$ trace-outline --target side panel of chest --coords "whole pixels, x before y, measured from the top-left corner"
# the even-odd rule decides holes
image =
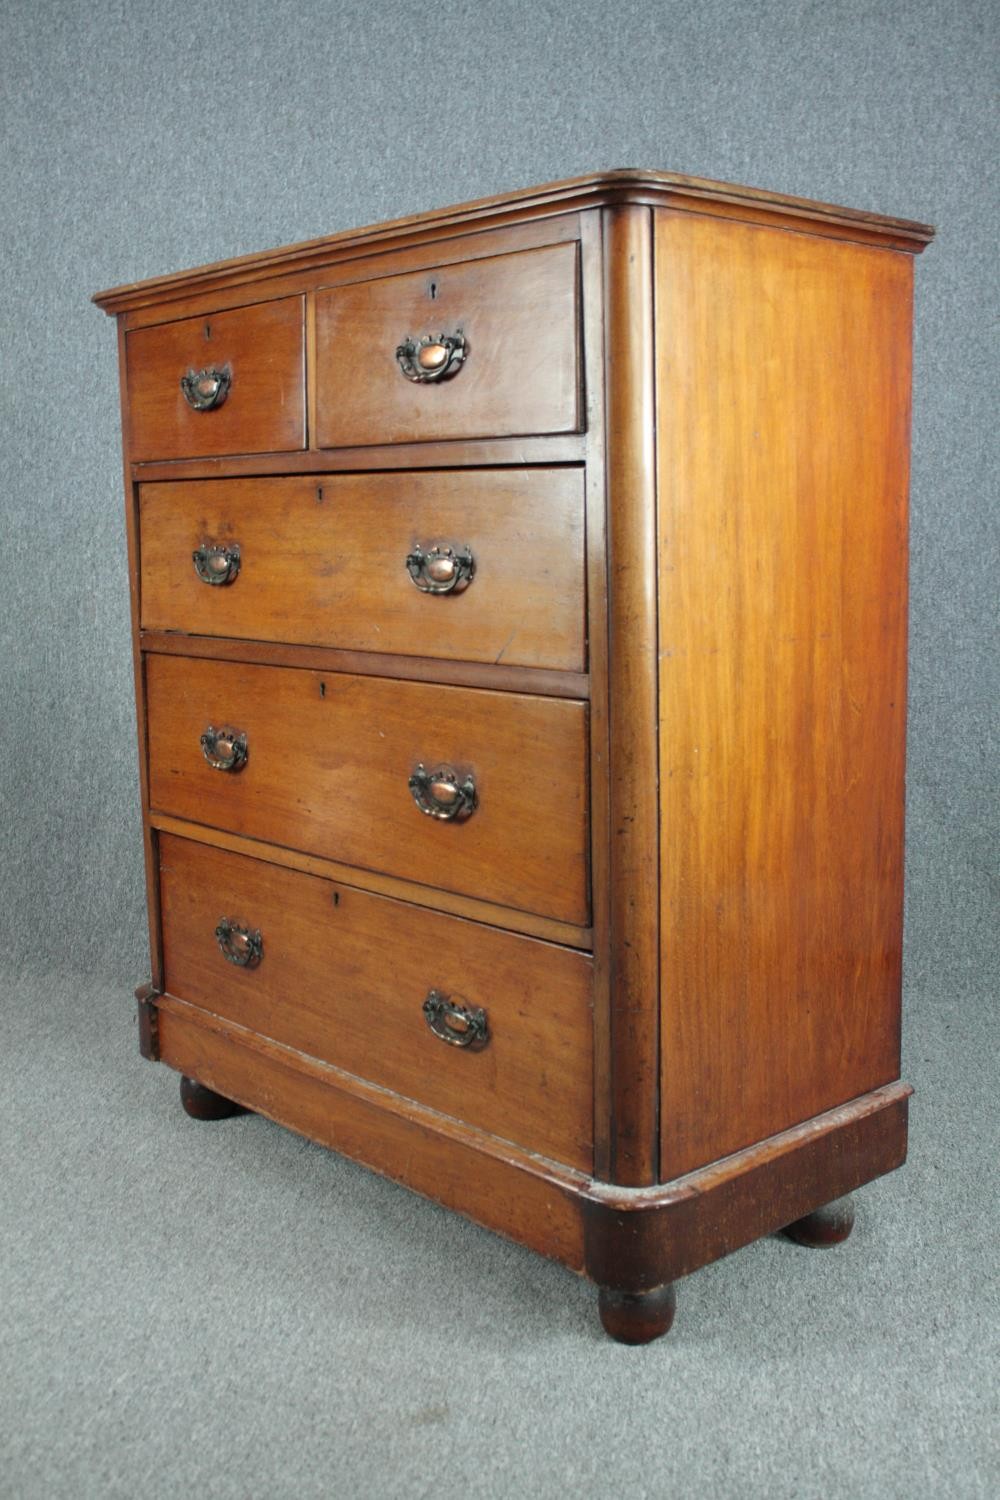
[[[663,214],[656,225],[662,1013],[662,1176],[672,1178],[897,1078],[901,932],[911,258],[812,236]]]

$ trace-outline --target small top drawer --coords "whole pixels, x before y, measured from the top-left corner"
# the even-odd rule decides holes
[[[126,359],[131,435],[131,458],[136,461],[302,450],[306,441],[304,350],[304,298],[293,297],[135,330],[126,334]]]
[[[564,433],[581,429],[577,243],[563,243],[410,273],[387,276],[322,290],[317,295],[317,426],[319,447],[349,447],[389,443]]]

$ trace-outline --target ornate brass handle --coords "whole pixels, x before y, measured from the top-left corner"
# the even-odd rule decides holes
[[[192,553],[195,570],[199,579],[209,585],[226,585],[232,583],[239,574],[241,557],[239,543],[227,544],[206,543]]]
[[[229,365],[218,368],[207,368],[199,371],[189,370],[181,377],[180,384],[186,401],[195,411],[208,411],[220,407],[228,395],[232,380],[232,373]]]
[[[433,988],[423,1003],[422,1009],[428,1025],[433,1034],[448,1044],[464,1048],[482,1048],[487,1044],[489,1037],[487,1014],[484,1009],[459,1003],[463,997],[450,998]]]
[[[453,335],[427,334],[415,340],[408,335],[396,350],[396,358],[404,375],[413,382],[423,383],[443,380],[454,377],[468,356],[468,345],[462,330],[458,328]]]
[[[246,734],[227,727],[217,729],[210,725],[200,737],[200,744],[205,760],[214,769],[222,771],[239,771],[246,764],[248,756],[248,746]]]
[[[440,820],[461,821],[472,815],[478,805],[474,777],[470,773],[463,778],[450,766],[440,766],[429,772],[422,764],[418,764],[409,778],[408,785],[417,807],[425,814]]]
[[[227,961],[237,966],[247,968],[255,967],[261,962],[263,955],[262,933],[257,929],[249,929],[224,916],[219,922],[215,930],[215,936],[221,951]]]
[[[435,545],[425,551],[418,542],[406,560],[406,567],[415,586],[423,592],[433,594],[457,593],[463,591],[473,579],[475,572],[475,561],[469,548],[457,553],[450,547]]]

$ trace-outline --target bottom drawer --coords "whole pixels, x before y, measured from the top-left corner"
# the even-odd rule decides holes
[[[160,835],[160,876],[165,985],[168,992],[273,1039],[570,1166],[592,1171],[592,961],[582,953],[423,909],[174,836]]]

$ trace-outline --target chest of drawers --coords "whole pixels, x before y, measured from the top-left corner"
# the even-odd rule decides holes
[[[899,1079],[911,265],[932,232],[920,225],[665,173],[618,172],[573,180],[112,290],[94,299],[118,321],[152,977],[138,992],[142,1052],[180,1071],[185,1108],[198,1119],[256,1110],[590,1276],[608,1332],[641,1343],[670,1327],[677,1278],[782,1227],[803,1244],[835,1243],[851,1229],[850,1191],[903,1162],[908,1089]]]

